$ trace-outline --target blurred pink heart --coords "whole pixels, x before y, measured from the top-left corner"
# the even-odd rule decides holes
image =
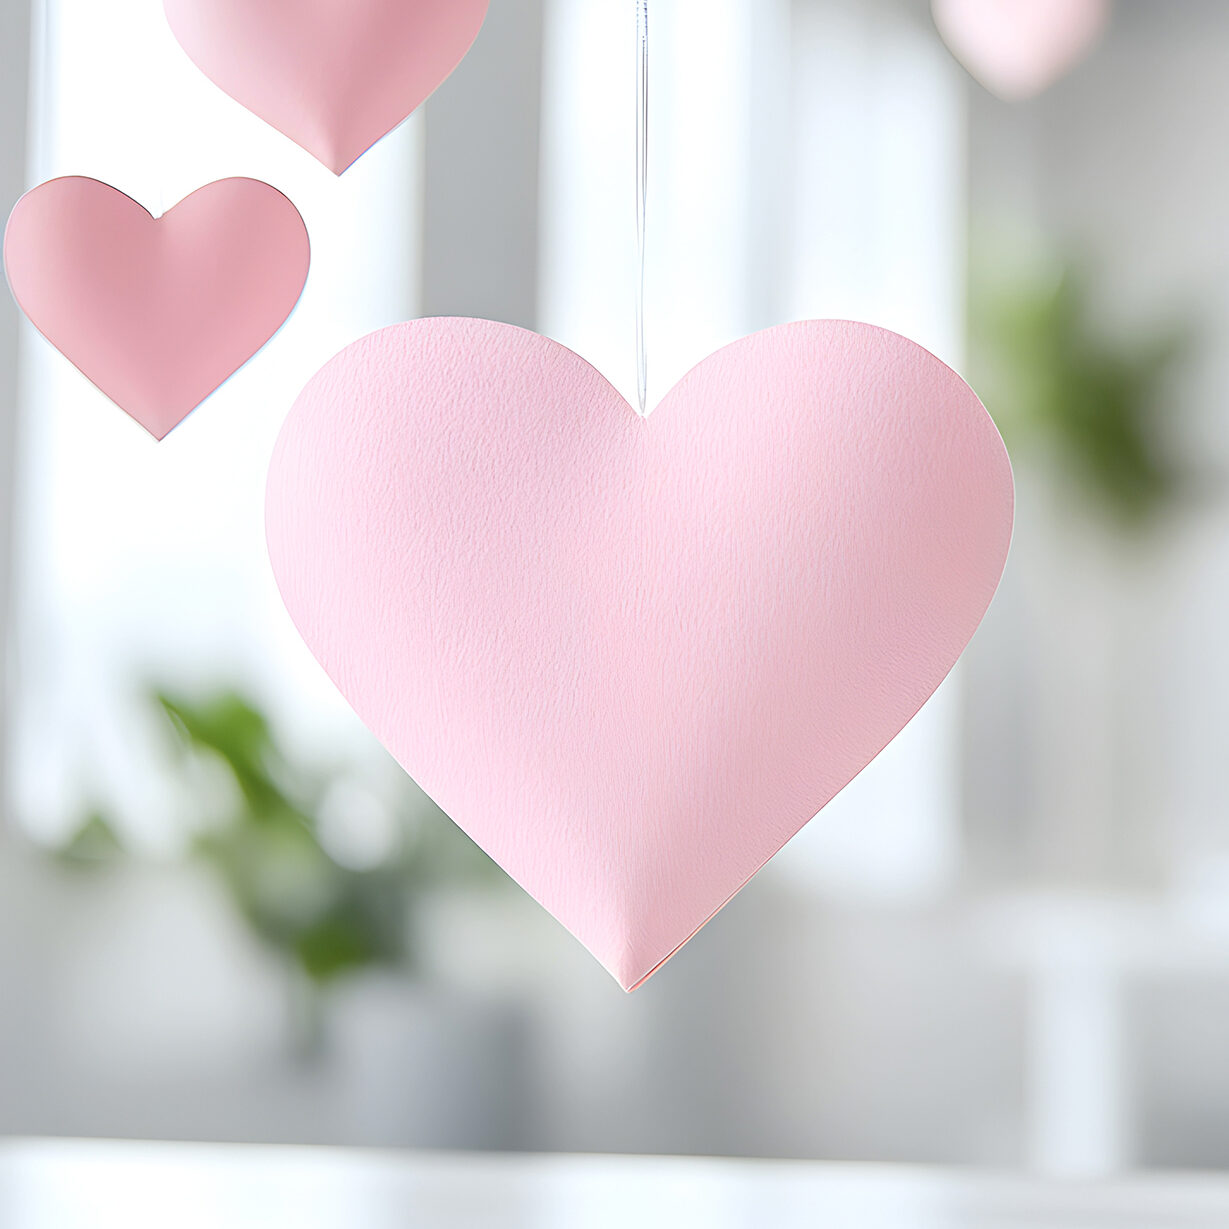
[[[164,0],[165,12],[176,38],[195,64],[226,93],[304,148],[336,173],[343,173],[358,157],[407,118],[455,69],[479,34],[490,0],[269,0]]]
[[[982,619],[1003,570],[1014,515],[1011,470],[999,433],[969,387],[914,342],[866,325],[827,321],[788,325],[744,339],[708,358],[682,380],[647,421],[590,365],[552,340],[493,321],[435,319],[394,326],[354,343],[314,376],[289,415],[271,462],[267,507],[270,556],[287,607],[310,648],[370,729],[456,822],[588,947],[625,988],[635,988],[683,944],[903,728],[948,673]]]
[[[1023,99],[1039,94],[1082,60],[1102,34],[1109,16],[1109,0],[933,0],[934,19],[950,50],[985,87],[1004,99]]]
[[[311,256],[306,228],[293,203],[269,185],[248,179],[226,179],[201,188],[158,219],[123,193],[94,179],[74,177],[53,180],[27,192],[14,209],[5,232],[4,257],[10,285],[20,306],[43,335],[109,397],[160,440],[274,336],[291,312],[303,291]]]

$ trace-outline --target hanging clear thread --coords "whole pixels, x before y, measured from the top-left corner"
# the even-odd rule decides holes
[[[649,170],[649,31],[648,0],[635,0],[637,23],[636,175],[637,257],[636,316],[639,412],[643,418],[648,412],[648,365],[646,317],[646,234]]]

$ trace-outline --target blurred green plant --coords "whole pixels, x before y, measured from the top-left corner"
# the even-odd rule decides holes
[[[55,858],[62,866],[77,871],[92,871],[111,865],[123,857],[125,852],[115,826],[101,810],[91,810],[66,841],[53,851]]]
[[[1177,327],[1127,341],[1107,341],[1097,328],[1097,313],[1086,281],[1070,263],[1039,259],[1026,269],[1005,275],[1003,265],[982,256],[974,261],[971,289],[971,363],[973,381],[1013,450],[1043,445],[1064,463],[1072,478],[1124,528],[1146,527],[1184,494],[1190,477],[1168,446],[1173,434],[1173,401],[1166,388],[1175,363],[1186,353],[1192,338],[1189,328]]]
[[[298,762],[277,737],[266,715],[238,690],[224,690],[199,701],[157,689],[149,697],[157,714],[168,723],[176,764],[191,786],[198,810],[187,851],[215,874],[252,933],[320,990],[345,973],[375,966],[415,969],[411,903],[415,892],[431,887],[503,884],[507,877],[408,780],[394,806],[395,838],[373,865],[350,865],[331,850],[322,821],[336,787],[353,780],[353,774]],[[92,811],[56,856],[75,867],[112,861],[124,851],[113,822]]]

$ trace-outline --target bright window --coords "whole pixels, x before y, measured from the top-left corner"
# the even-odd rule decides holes
[[[210,686],[239,681],[302,735],[359,736],[359,725],[307,653],[284,613],[267,565],[263,528],[264,475],[276,433],[297,392],[322,362],[356,336],[414,314],[418,283],[418,123],[408,124],[340,180],[215,88],[188,60],[169,33],[160,0],[45,0],[36,48],[34,183],[62,174],[88,174],[115,185],[158,214],[209,181],[238,174],[264,179],[286,192],[305,216],[314,249],[311,275],[299,308],[273,342],[164,442],[157,445],[29,328],[18,474],[13,782],[17,814],[32,831],[52,836],[88,802],[112,803],[116,817],[156,840],[167,832],[168,796],[139,694],[150,682]]]

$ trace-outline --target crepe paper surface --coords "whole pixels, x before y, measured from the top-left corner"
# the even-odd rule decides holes
[[[555,341],[482,319],[429,319],[380,330],[345,349],[312,379],[289,415],[271,461],[266,510],[270,556],[285,603],[308,645],[374,735],[462,828],[590,949],[625,989],[636,987],[683,944],[904,727],[946,676],[978,626],[1001,578],[1013,525],[1013,479],[1001,437],[975,395],[955,373],[913,342],[876,327],[833,320],[786,325],[741,340],[700,363],[644,420],[593,367]]]
[[[264,346],[288,318],[304,289],[310,261],[309,235],[295,206],[275,188],[252,179],[232,178],[204,186],[157,219],[121,191],[91,178],[69,177],[49,181],[28,192],[13,209],[5,232],[4,257],[10,286],[19,305],[42,334],[112,400],[160,440]]]
[[[1081,61],[1102,35],[1109,18],[1109,0],[933,0],[934,20],[950,50],[988,90],[1007,100],[1025,99],[1041,93]]]
[[[227,94],[301,146],[339,175],[369,148],[405,120],[442,84],[469,51],[484,22],[490,0],[266,0],[164,0],[164,10],[176,38],[193,62]]]

